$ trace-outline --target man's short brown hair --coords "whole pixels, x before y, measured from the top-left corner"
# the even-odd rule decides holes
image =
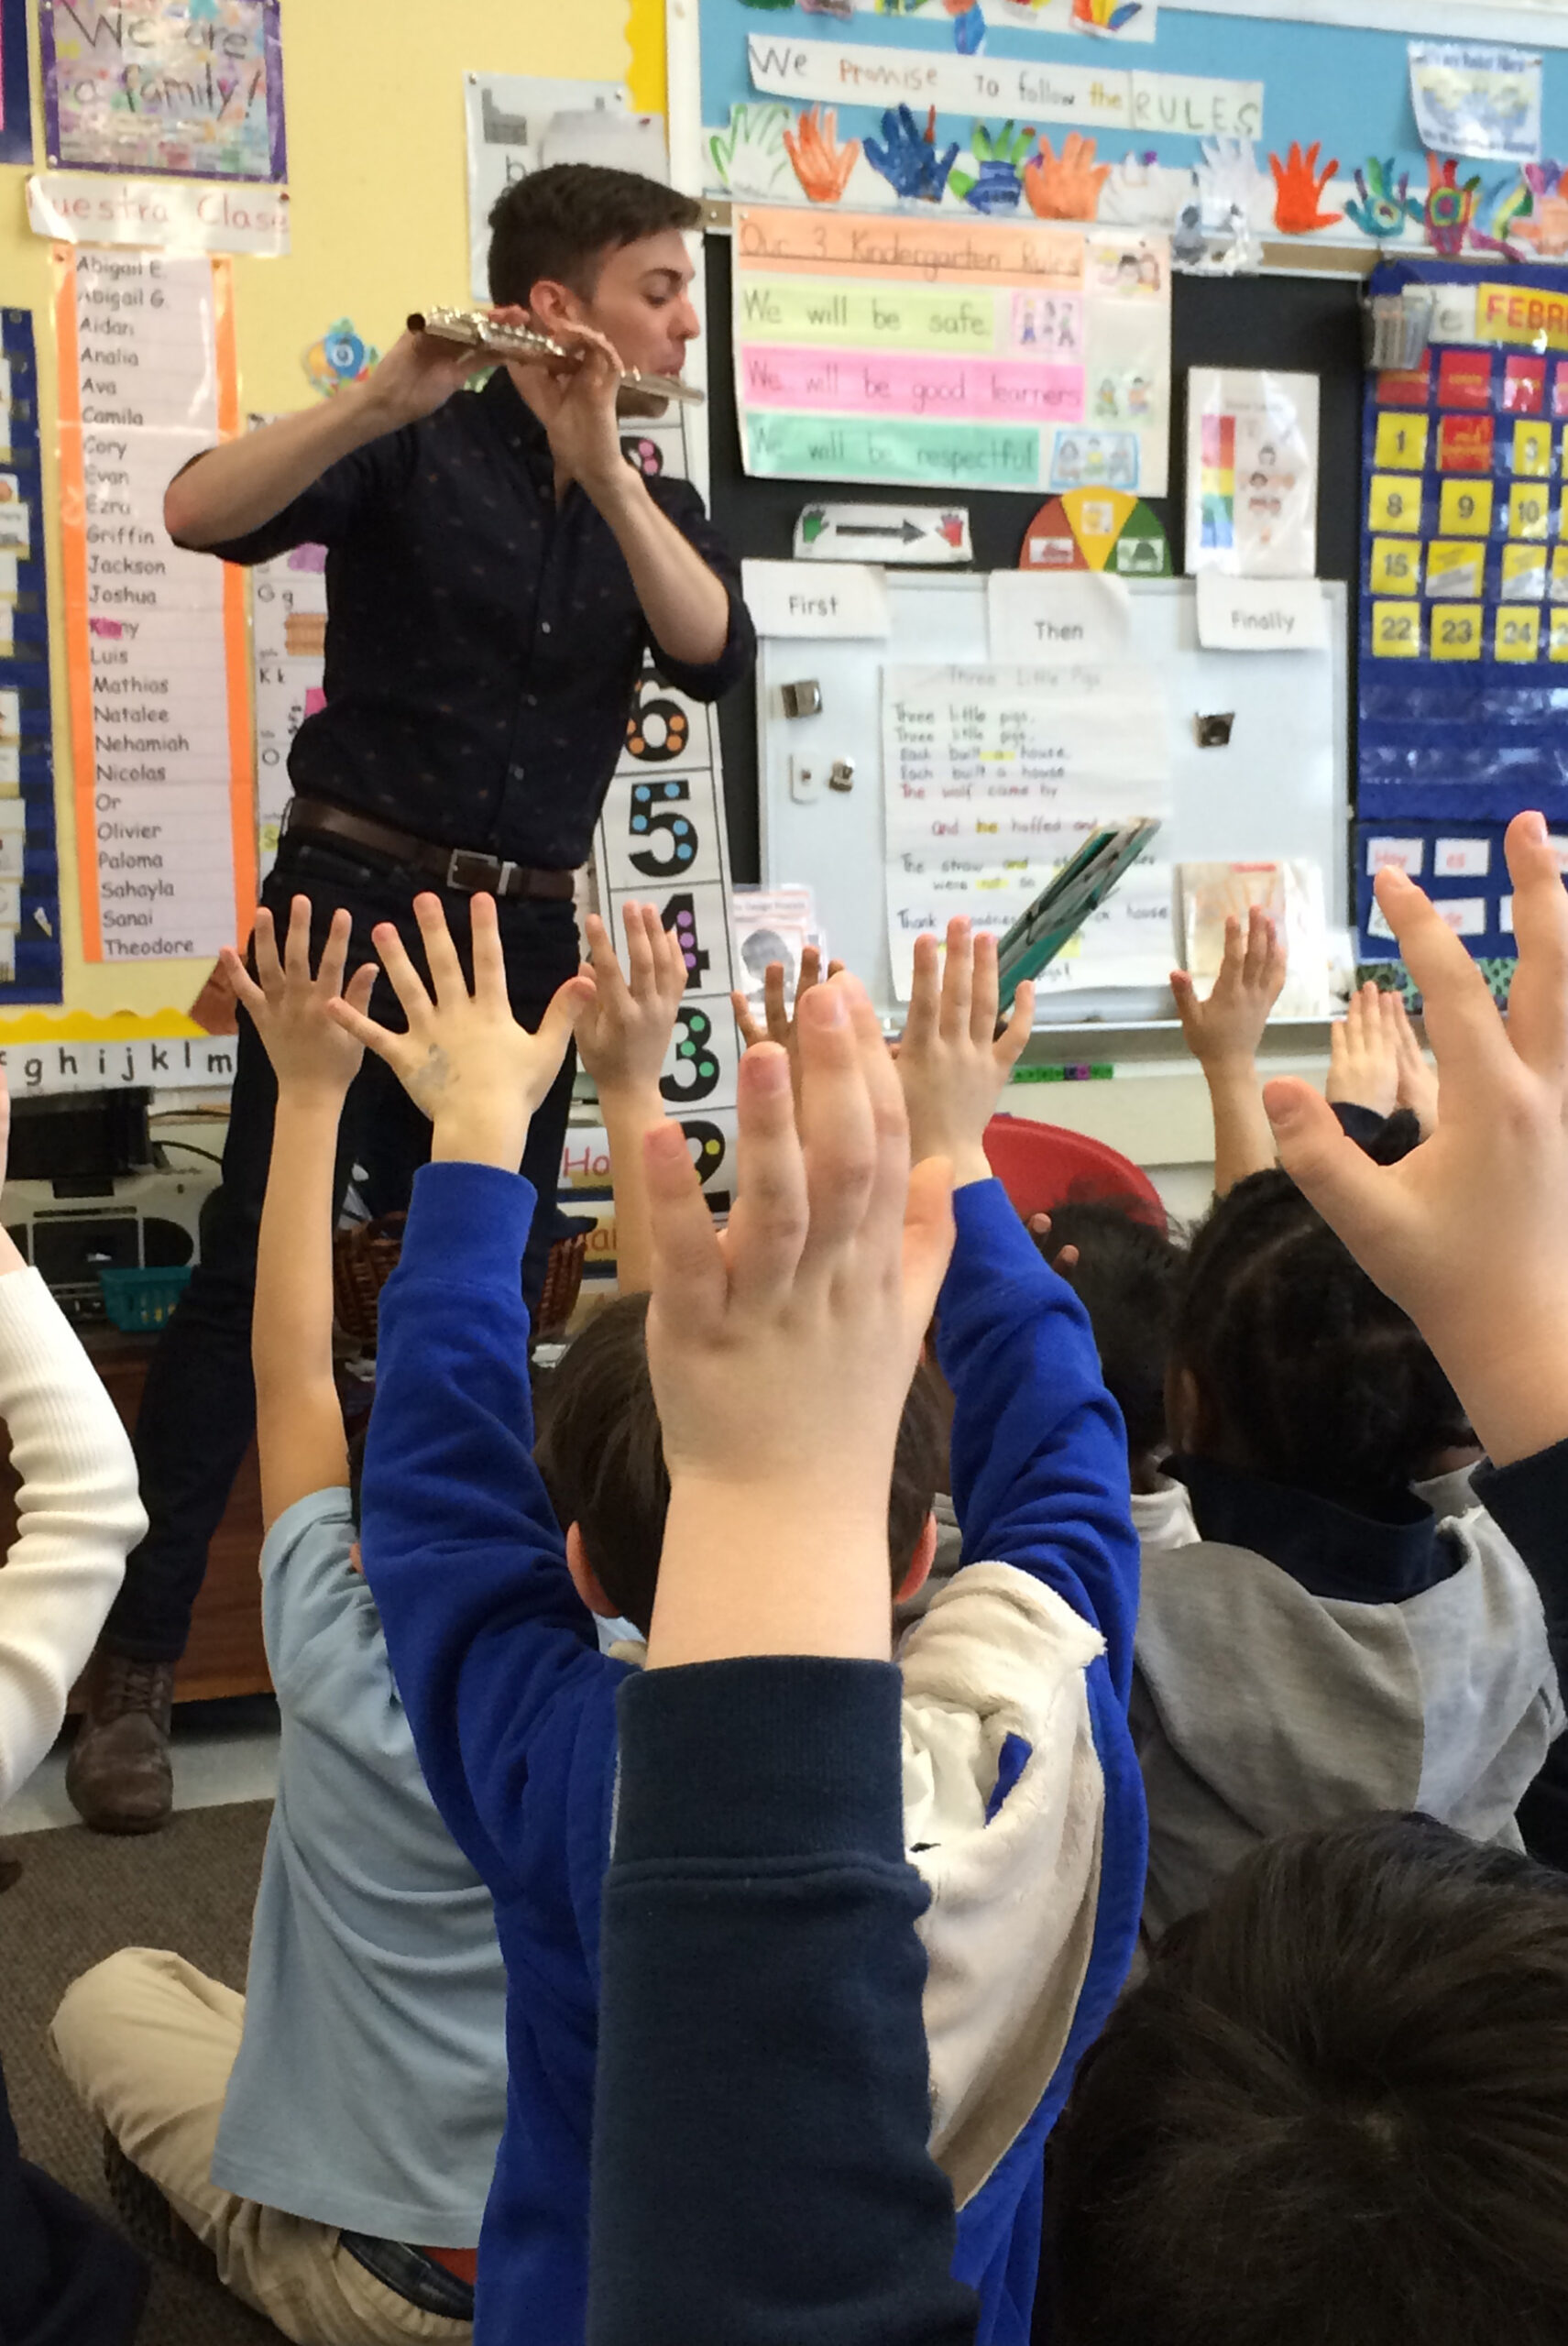
[[[701,225],[701,207],[694,199],[639,174],[599,166],[562,163],[510,184],[491,208],[488,273],[492,301],[499,305],[528,305],[533,286],[543,279],[563,281],[586,299],[591,299],[607,253],[670,229],[691,230]]]
[[[652,1612],[670,1489],[646,1354],[647,1296],[620,1298],[590,1321],[543,1388],[536,1461],[562,1529],[577,1522],[588,1559],[609,1601],[646,1636]],[[933,1504],[943,1456],[943,1416],[933,1380],[923,1367],[910,1387],[898,1433],[889,1505],[890,1588],[894,1594],[908,1572]],[[812,1461],[799,1461],[802,1480],[810,1478]]]

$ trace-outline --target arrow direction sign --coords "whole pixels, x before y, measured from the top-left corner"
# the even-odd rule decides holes
[[[796,521],[794,549],[796,559],[953,566],[973,561],[968,509],[957,506],[825,503],[806,505]]]

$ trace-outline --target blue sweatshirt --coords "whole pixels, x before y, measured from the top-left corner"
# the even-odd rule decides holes
[[[526,1321],[517,1270],[535,1200],[521,1178],[473,1165],[433,1164],[417,1175],[400,1266],[382,1296],[378,1383],[364,1485],[363,1557],[422,1766],[447,1827],[491,1890],[508,1978],[508,2121],[479,2249],[477,2346],[510,2339],[567,2346],[586,2330],[589,2140],[597,2036],[599,1907],[610,1841],[616,1757],[615,1698],[625,1667],[600,1655],[532,1459]],[[1108,1652],[1088,1671],[1093,1731],[1106,1785],[1101,1896],[1088,1979],[1058,2076],[1024,2133],[961,2215],[956,2273],[981,2292],[981,2341],[1008,2346],[1026,2341],[1038,2255],[1043,2143],[1077,2062],[1119,1991],[1135,1939],[1143,1867],[1142,1786],[1126,1739],[1125,1706],[1137,1573],[1121,1422],[1102,1387],[1086,1316],[1067,1285],[1046,1267],[994,1182],[959,1193],[959,1243],[941,1307],[943,1363],[958,1394],[953,1485],[969,1558],[1003,1560],[1046,1583],[1104,1636]]]
[[[965,1186],[956,1193],[957,1244],[938,1311],[939,1363],[956,1398],[951,1443],[952,1496],[963,1536],[963,1562],[1003,1561],[1044,1584],[1103,1636],[1105,1650],[1086,1672],[1092,1735],[1105,1781],[1100,1891],[1089,1966],[1065,2054],[1034,2117],[983,2187],[960,2212],[955,2274],[981,2294],[979,2346],[1027,2346],[1040,2253],[1045,2142],[1068,2096],[1079,2059],[1098,2034],[1123,1988],[1137,1941],[1146,1858],[1146,1807],[1127,1717],[1139,1584],[1139,1544],[1131,1521],[1125,1434],[1118,1409],[1105,1389],[1088,1315],[1069,1284],[1047,1266],[997,1181]]]

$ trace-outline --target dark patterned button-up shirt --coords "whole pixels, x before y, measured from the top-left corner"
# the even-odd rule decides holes
[[[733,563],[686,482],[652,478],[649,492],[725,585],[730,605],[728,638],[717,662],[696,667],[672,658],[653,641],[609,526],[576,483],[558,506],[547,434],[502,369],[479,392],[459,392],[433,415],[354,451],[259,530],[208,550],[248,565],[308,543],[327,547],[326,705],[301,723],[289,760],[293,788],[441,844],[489,852],[524,865],[565,870],[587,861],[594,824],[622,745],[639,677],[649,656],[665,680],[697,699],[715,700],[747,674],[756,645]]]

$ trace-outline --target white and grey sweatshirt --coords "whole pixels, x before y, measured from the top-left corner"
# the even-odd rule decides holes
[[[80,1342],[37,1270],[25,1267],[0,1275],[0,1408],[21,1485],[17,1497],[18,1533],[0,1572],[0,1804],[16,1792],[47,1752],[60,1729],[71,1687],[87,1661],[124,1576],[126,1556],[147,1529],[129,1436]]]

